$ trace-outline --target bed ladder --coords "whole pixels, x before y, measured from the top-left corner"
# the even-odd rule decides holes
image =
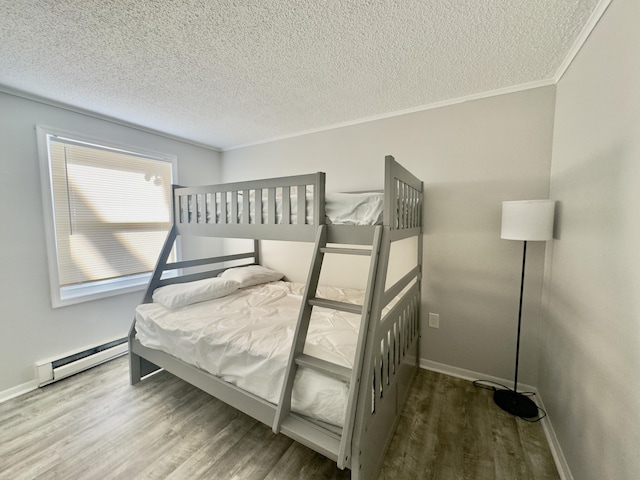
[[[335,458],[339,469],[344,469],[348,464],[354,427],[354,417],[363,363],[364,351],[371,313],[383,232],[383,226],[376,226],[371,242],[371,248],[355,248],[327,247],[327,225],[320,225],[316,237],[313,259],[310,269],[284,380],[280,401],[277,407],[273,427],[274,434],[281,431],[304,444],[311,439],[317,449],[330,458]],[[310,368],[343,381],[349,385],[348,397],[344,424],[340,434],[291,413],[291,399],[296,371],[299,366]],[[313,307],[320,307],[362,315],[352,369],[305,354],[304,349]],[[332,254],[363,255],[371,257],[363,305],[340,302],[316,297],[317,290],[323,259],[326,253]],[[300,436],[296,431],[305,431]]]

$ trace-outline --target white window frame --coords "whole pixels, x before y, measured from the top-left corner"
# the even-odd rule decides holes
[[[48,136],[56,136],[70,139],[92,145],[101,146],[170,163],[172,172],[172,183],[178,184],[178,160],[177,156],[119,143],[108,140],[44,125],[36,125],[36,132],[40,165],[45,233],[52,307],[56,308],[109,297],[142,290],[146,288],[153,272],[130,275],[118,278],[88,282],[79,285],[63,286],[59,284],[57,245],[55,226],[54,205],[52,187],[52,175],[49,155]],[[176,241],[176,256],[180,257],[180,247]]]

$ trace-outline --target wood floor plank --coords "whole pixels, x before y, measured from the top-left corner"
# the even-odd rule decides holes
[[[214,465],[212,465],[212,469],[217,472],[230,472],[227,478],[263,480],[273,467],[294,441],[282,435],[276,435],[267,426],[257,423],[242,439],[239,443]]]
[[[163,395],[157,395],[153,398],[147,398],[144,403],[135,403],[135,409],[128,408],[127,400],[132,400],[125,390],[127,386],[123,385],[112,392],[105,391],[105,397],[76,408],[74,423],[62,425],[63,442],[50,444],[42,454],[46,454],[53,449],[60,460],[58,465],[41,476],[45,478],[54,473],[61,478],[85,478],[89,475],[98,478],[117,473],[124,465],[132,471],[135,467],[135,458],[140,456],[140,452],[145,452],[145,457],[151,462],[158,453],[158,449],[150,448],[160,437],[166,439],[173,432],[157,421],[158,417],[170,419],[178,406],[176,402],[171,401],[172,394],[182,390],[182,382],[172,378],[167,381]],[[137,430],[146,432],[145,436],[135,435]],[[113,464],[113,458],[119,458],[119,464]],[[82,439],[81,443],[74,440],[76,436]],[[183,401],[189,401],[189,395],[185,395]],[[101,413],[96,416],[94,408]]]
[[[282,435],[274,435],[269,428],[166,372],[161,372],[134,386],[129,385],[127,359],[122,358],[0,404],[0,480],[104,479],[231,480],[344,480],[350,477],[349,470],[339,470],[333,462]],[[410,391],[409,398],[384,461],[379,480],[450,479],[498,480],[535,479],[559,479],[541,425],[523,421],[504,412],[493,403],[491,391],[474,388],[470,382],[421,369]]]
[[[115,468],[108,461],[93,471],[98,475],[113,475],[119,478],[164,478],[194,453],[198,445],[208,440],[208,431],[199,427],[208,422],[212,425],[226,426],[235,415],[234,411],[220,402],[211,402],[211,397],[194,390],[188,392],[180,403],[174,405],[175,411],[165,416],[162,423],[158,422],[154,425],[143,425],[142,429],[149,434],[144,436],[132,437],[129,429],[122,429],[109,443],[118,445],[118,449],[125,447],[126,451],[119,453],[122,463]],[[169,429],[164,421],[172,425]]]
[[[238,412],[221,402],[209,401],[191,415],[190,421],[180,425],[175,442],[167,443],[163,453],[155,462],[149,463],[145,458],[140,458],[141,468],[137,474],[138,478],[148,479],[169,478],[184,465],[192,463],[191,459],[200,451],[202,445],[209,442],[210,431],[226,427],[238,416]],[[192,478],[192,476],[181,475],[181,478]]]
[[[487,391],[474,388],[472,383],[460,384],[472,400],[468,405],[468,426],[462,431],[462,443],[465,447],[464,470],[468,478],[495,478],[495,462],[493,454],[489,455],[485,452],[495,452],[493,441],[495,432],[491,418],[491,413],[495,408],[491,393]]]
[[[549,478],[557,478],[557,470],[555,464],[549,461],[549,457],[550,453],[547,441],[543,431],[539,428],[533,428],[525,422],[518,422],[517,427],[524,453],[524,460],[530,473],[530,478],[534,479]]]
[[[265,480],[278,480],[282,479],[297,480],[347,480],[351,477],[349,469],[341,470],[337,469],[335,463],[328,459],[319,455],[314,455],[312,451],[299,443],[293,442],[289,448],[283,455],[265,478]]]
[[[442,404],[445,392],[442,386],[434,382],[432,377],[428,375],[418,375],[412,387],[407,404],[399,422],[396,432],[404,432],[403,436],[396,434],[391,443],[379,479],[384,480],[404,479],[417,478],[428,478],[428,467],[437,459],[439,452],[439,445],[437,435],[439,418],[434,413],[436,406]],[[429,392],[428,396],[422,392]]]
[[[387,454],[379,480],[430,479],[483,479],[500,480],[533,479],[555,480],[559,477],[540,424],[527,422],[503,411],[494,404],[492,391],[475,388],[471,382],[432,372],[420,371],[413,386],[408,401]]]
[[[222,428],[218,431],[210,430],[211,438],[199,446],[201,447],[170,475],[166,478],[169,480],[196,479],[209,479],[221,478],[220,475],[226,472],[215,471],[217,463],[229,450],[233,450],[235,447],[249,431],[257,425],[257,421],[236,411],[232,419]]]

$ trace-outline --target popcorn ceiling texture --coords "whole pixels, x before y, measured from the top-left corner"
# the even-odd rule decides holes
[[[592,13],[599,0],[432,0],[394,1],[366,0],[257,0],[253,1],[229,0],[0,0],[0,85],[211,146],[225,148],[419,107],[462,97],[553,78]]]

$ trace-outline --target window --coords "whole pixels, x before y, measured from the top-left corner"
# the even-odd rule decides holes
[[[38,126],[37,130],[41,164],[50,278],[53,306],[57,307],[140,289],[147,283],[171,224],[172,183],[176,157],[127,148],[45,127]]]

